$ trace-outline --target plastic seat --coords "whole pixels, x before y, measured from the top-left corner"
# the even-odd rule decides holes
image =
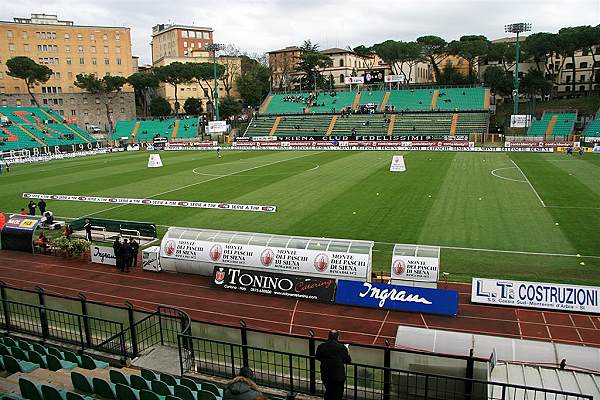
[[[66,400],[66,392],[61,390],[56,389],[55,387],[43,384],[41,387],[41,390],[44,400]]]
[[[48,368],[49,369],[53,371],[57,371],[61,369],[72,369],[77,367],[77,364],[67,361],[62,360],[58,358],[51,354],[50,354],[46,357]]]
[[[185,386],[181,385],[175,385],[174,388],[174,395],[179,398],[183,400],[197,400],[197,392],[194,392],[189,388]]]
[[[178,398],[170,395],[165,397],[166,396],[160,396],[157,394],[151,391],[147,390],[141,390],[139,394],[140,395],[139,399],[142,400],[171,400],[169,399],[178,400],[182,400]]]
[[[142,369],[141,372],[141,376],[147,380],[148,381],[159,380],[158,373],[157,375],[154,371],[147,369]]]
[[[117,384],[115,385],[115,389],[116,395],[118,400],[139,400],[139,391],[136,390],[126,385],[122,384]]]
[[[41,391],[40,386],[29,380],[24,378],[19,378],[19,388],[22,396],[29,400],[43,400],[43,396]]]
[[[11,356],[3,356],[3,360],[5,364],[6,370],[11,373],[15,373],[20,372],[28,373],[40,367],[38,366],[40,365],[25,361],[18,360]]]
[[[60,351],[57,349],[52,347],[47,349],[47,353],[56,357],[61,360],[64,360],[64,354]]]
[[[83,354],[81,357],[82,364],[81,365],[82,368],[92,370],[98,368],[105,369],[103,368],[108,368],[109,364],[105,362],[97,360],[87,355]]]
[[[189,378],[184,377],[180,377],[180,384],[187,387],[193,391],[198,391],[202,390],[202,384],[198,383],[193,380]]]
[[[44,356],[48,355],[48,349],[42,345],[41,345],[37,343],[33,343],[31,348]]]
[[[77,393],[69,391],[67,392],[66,393],[66,400],[96,400],[92,397],[84,396],[78,393]]]
[[[219,388],[215,385],[211,383],[203,383],[202,386],[202,390],[207,391],[212,393],[216,396],[218,397],[222,397],[223,395],[223,390]]]
[[[3,344],[0,344],[0,355],[6,355],[11,356],[12,354],[9,347]]]
[[[116,370],[110,370],[109,373],[110,381],[114,384],[123,384],[127,386],[131,386],[131,383],[130,378],[120,371]]]
[[[94,388],[92,382],[90,378],[76,371],[71,371],[71,381],[75,389],[81,392],[89,394],[94,394]]]
[[[95,394],[103,399],[116,400],[115,385],[108,382],[100,378],[94,377],[92,380],[93,389]]]
[[[5,338],[4,336],[3,344],[8,347],[18,347],[17,343],[16,342],[13,338],[6,336]]]
[[[76,354],[73,352],[65,350],[65,351],[61,352],[63,353],[63,359],[70,362],[74,363],[81,367],[82,364],[81,357]]]
[[[166,383],[166,384],[170,386],[174,386],[179,384],[179,380],[173,376],[167,373],[162,373],[161,371],[160,375],[159,380]]]
[[[19,360],[26,361],[30,361],[28,353],[22,349],[18,347],[12,347],[11,350],[12,356]]]
[[[31,344],[25,340],[17,339],[17,346],[21,349],[27,351],[31,350]]]
[[[36,364],[40,365],[41,368],[48,368],[47,365],[47,358],[36,351],[32,349],[29,353],[29,361]]]
[[[164,396],[169,395],[173,395],[173,387],[168,385],[164,382],[157,380],[155,380],[151,382],[151,387],[153,392],[160,395]]]
[[[151,390],[151,386],[150,381],[146,380],[144,377],[136,375],[130,375],[129,377],[130,381],[130,385],[135,389],[140,390]]]
[[[197,396],[197,400],[217,400],[221,399],[221,396],[217,396],[213,393],[205,390],[202,390],[198,392]]]

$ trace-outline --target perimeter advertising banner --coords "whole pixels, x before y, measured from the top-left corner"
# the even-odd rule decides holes
[[[380,309],[456,316],[458,312],[458,291],[402,286],[371,282],[362,282],[339,280],[334,301],[338,304],[352,305]]]
[[[161,248],[161,257],[202,263],[219,264],[223,266],[256,268],[268,271],[324,277],[366,280],[370,275],[370,254],[352,254],[340,252],[270,247],[264,246],[222,243],[197,240],[190,240],[169,238],[162,241]]]
[[[116,257],[114,253],[114,249],[112,247],[92,245],[91,244],[90,249],[91,262],[94,263],[105,264],[109,265],[116,266]]]
[[[402,280],[428,282],[437,282],[439,273],[439,259],[430,257],[420,257],[395,255],[392,259],[391,274],[391,280]]]
[[[306,300],[330,303],[334,300],[336,283],[335,279],[308,277],[309,276],[289,275],[285,274],[217,266],[214,268],[212,286],[229,290],[246,293],[250,293]]]
[[[549,283],[473,278],[471,299],[472,303],[476,303],[533,308],[540,308],[564,311],[572,311],[594,313],[600,313],[599,294],[600,288],[596,287]]]

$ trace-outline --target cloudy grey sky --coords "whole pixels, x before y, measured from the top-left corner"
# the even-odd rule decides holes
[[[387,39],[408,40],[427,34],[435,34],[451,40],[466,34],[483,34],[492,39],[504,36],[503,25],[512,22],[532,22],[534,31],[557,31],[560,27],[600,23],[600,0],[330,0],[162,0],[95,0],[2,0],[0,19],[12,21],[13,17],[27,17],[31,12],[57,14],[59,18],[71,20],[80,25],[128,26],[132,29],[133,53],[140,56],[140,63],[150,63],[150,36],[152,26],[158,23],[192,24],[212,27],[215,31],[215,42],[237,45],[241,49],[250,53],[263,52],[301,43],[308,38],[320,44],[321,48],[355,46],[361,44],[373,44]]]

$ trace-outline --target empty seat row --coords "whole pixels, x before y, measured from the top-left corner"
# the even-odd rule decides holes
[[[84,396],[75,392],[69,391],[45,384],[39,384],[22,377],[19,380],[19,388],[24,399],[31,400],[92,400],[92,398]]]

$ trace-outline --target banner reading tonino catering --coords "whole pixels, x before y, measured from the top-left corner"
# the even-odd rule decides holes
[[[472,303],[479,303],[520,307],[537,308],[594,313],[600,313],[599,294],[600,288],[596,287],[549,283],[504,280],[473,278],[471,299]]]
[[[218,267],[214,267],[212,286],[224,289],[246,293],[260,294],[330,303],[334,300],[336,280],[331,278],[325,278],[302,276],[226,267]]]
[[[323,277],[352,279],[365,281],[370,273],[370,255],[351,253],[302,249],[282,248],[254,245],[234,244],[196,240],[190,240],[171,238],[164,238],[161,247],[161,256],[167,258],[234,267],[252,268],[269,271]]]
[[[105,203],[129,205],[139,205],[160,206],[209,209],[238,211],[259,212],[277,212],[277,206],[228,203],[196,202],[192,201],[164,200],[156,199],[126,198],[115,197],[115,198],[92,196],[62,195],[27,193],[23,193],[22,197],[26,199],[40,199],[62,201],[73,201],[99,203]]]

